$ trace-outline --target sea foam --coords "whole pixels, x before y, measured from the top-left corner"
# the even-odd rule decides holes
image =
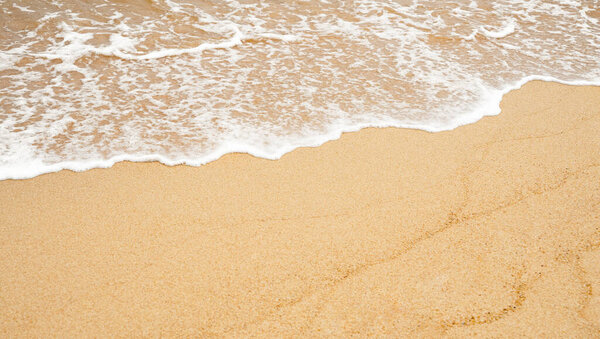
[[[360,0],[347,7],[333,2],[307,3],[303,2],[247,4],[231,0],[210,5],[180,0],[113,2],[97,0],[95,6],[41,1],[25,1],[16,6],[0,1],[4,34],[0,38],[0,179],[20,179],[65,169],[77,171],[111,166],[118,161],[159,161],[165,164],[202,165],[234,151],[274,160],[300,146],[317,146],[344,133],[367,127],[403,127],[435,132],[452,129],[498,113],[501,96],[533,79],[577,85],[600,85],[600,11],[587,1],[448,1],[441,6],[437,1],[402,2],[381,0]]]

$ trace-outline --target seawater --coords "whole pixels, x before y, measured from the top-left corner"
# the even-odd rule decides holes
[[[374,0],[332,1],[82,0],[78,1],[0,0],[0,179],[26,178],[62,169],[83,170],[96,167],[107,167],[121,160],[143,161],[156,160],[169,165],[178,164],[202,165],[230,152],[245,152],[272,160],[300,146],[317,146],[346,132],[370,126],[391,126],[421,129],[434,132],[451,129],[499,112],[501,95],[532,79],[552,80],[573,84],[600,84],[600,1],[440,1]]]

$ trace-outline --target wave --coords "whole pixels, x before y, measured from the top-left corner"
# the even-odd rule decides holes
[[[29,179],[39,175],[57,172],[64,170],[70,170],[76,172],[81,172],[97,168],[109,168],[119,162],[158,162],[168,166],[184,165],[193,166],[201,166],[216,160],[227,154],[238,153],[248,154],[260,158],[275,160],[279,159],[284,155],[298,148],[307,147],[318,147],[327,142],[339,139],[343,133],[357,132],[365,128],[386,128],[390,127],[412,129],[416,129],[434,133],[454,129],[458,127],[476,122],[486,116],[494,116],[500,113],[500,103],[504,94],[518,89],[528,82],[538,80],[578,86],[600,86],[600,79],[596,81],[567,81],[545,76],[528,76],[512,84],[506,86],[502,89],[489,92],[488,101],[484,103],[468,114],[442,128],[432,128],[428,125],[412,124],[400,124],[381,121],[362,124],[333,126],[331,130],[325,134],[315,136],[287,144],[280,145],[278,149],[272,152],[267,152],[259,146],[241,143],[237,140],[230,140],[203,157],[195,158],[172,158],[158,154],[139,155],[135,154],[124,154],[105,159],[95,159],[83,161],[68,161],[51,164],[45,164],[41,161],[21,163],[16,162],[0,166],[0,180],[15,179]]]
[[[93,6],[83,6],[75,2],[23,1],[18,8],[0,0],[0,112],[0,179],[21,179],[64,169],[77,171],[110,166],[119,161],[159,161],[167,165],[202,165],[228,153],[239,152],[273,160],[298,147],[317,146],[344,133],[367,127],[402,127],[434,132],[448,130],[498,113],[502,95],[533,79],[580,85],[600,85],[600,13],[591,1],[496,1],[447,2],[427,1],[401,3],[389,0],[357,0],[350,7],[331,2],[291,2],[248,5],[234,0],[212,3],[169,0],[113,2],[90,0]]]

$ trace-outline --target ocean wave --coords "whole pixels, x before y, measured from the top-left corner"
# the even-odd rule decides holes
[[[594,1],[497,1],[446,2],[426,1],[401,3],[383,0],[362,0],[351,3],[305,2],[245,4],[233,0],[215,3],[200,1],[142,1],[116,2],[93,0],[93,6],[45,1],[25,1],[16,6],[0,1],[3,30],[0,46],[0,179],[20,179],[65,169],[78,171],[99,167],[108,167],[118,161],[159,161],[165,164],[202,165],[230,152],[240,152],[274,160],[297,147],[315,146],[339,137],[341,133],[368,127],[402,127],[437,132],[474,122],[484,116],[498,114],[501,95],[533,79],[556,81],[571,84],[600,85],[600,27]]]

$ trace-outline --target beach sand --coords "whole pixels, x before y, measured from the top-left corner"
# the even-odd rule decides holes
[[[26,180],[0,181],[0,334],[4,336],[275,336],[423,335],[548,336],[600,337],[600,87],[578,87],[535,81],[504,96],[501,114],[448,132],[434,133],[403,129],[366,129],[314,148],[300,148],[274,161],[233,153],[202,167],[169,167],[156,163],[119,163],[109,169],[96,169],[80,173],[63,171]]]

